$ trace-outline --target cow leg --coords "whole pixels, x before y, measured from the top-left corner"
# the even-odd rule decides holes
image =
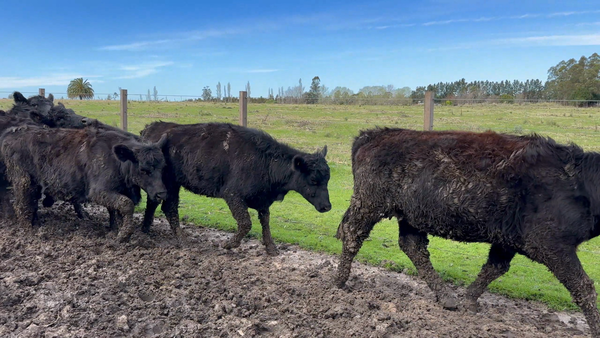
[[[114,231],[119,229],[119,225],[121,224],[122,220],[122,218],[118,211],[118,210],[112,208],[108,208],[109,216],[109,228],[108,226],[109,231]]]
[[[337,274],[335,278],[335,283],[339,288],[343,288],[350,275],[352,262],[362,246],[364,240],[368,238],[371,231],[376,223],[382,219],[380,212],[365,211],[359,207],[362,204],[353,198],[350,206],[345,213],[337,231],[336,238],[341,239],[343,243],[342,253],[340,259]]]
[[[134,227],[133,220],[134,204],[131,199],[123,195],[117,193],[106,191],[101,191],[90,194],[90,200],[98,204],[105,206],[109,211],[112,209],[119,213],[123,218],[123,224],[118,233],[117,238],[118,242],[127,242],[135,230]]]
[[[269,221],[270,223],[270,213],[269,209],[258,210],[258,215],[262,228],[262,241],[268,255],[275,256],[279,254],[279,253],[273,240],[271,235]]]
[[[483,266],[475,281],[467,288],[464,306],[469,310],[476,311],[478,307],[477,300],[485,290],[490,283],[504,274],[509,270],[511,261],[515,255],[515,251],[503,248],[500,245],[492,244],[487,261]]]
[[[162,204],[161,209],[165,215],[171,227],[174,236],[181,237],[181,230],[179,220],[178,205],[179,207],[179,194],[180,186],[167,185],[167,196],[166,200]]]
[[[248,208],[242,200],[238,199],[230,199],[226,201],[238,226],[238,229],[235,235],[228,241],[224,245],[224,249],[230,249],[239,247],[243,238],[248,234],[251,229],[252,224],[250,216],[248,212]]]
[[[90,218],[89,214],[84,210],[82,204],[76,201],[73,201],[72,199],[71,203],[78,217],[79,218],[84,220]]]
[[[154,215],[157,208],[160,203],[156,201],[149,198],[147,198],[146,208],[144,214],[144,216],[142,224],[142,231],[146,233],[148,233],[152,224],[154,219]]]
[[[13,184],[13,190],[15,199],[14,206],[17,218],[20,224],[25,227],[29,227],[38,225],[37,211],[38,207],[38,201],[41,194],[41,189],[31,181],[31,177],[24,171],[17,167],[11,169],[12,173],[11,176]]]
[[[0,216],[5,217],[5,218],[14,215],[14,211],[11,203],[10,202],[10,197],[11,191],[7,188],[9,187],[9,183],[6,178],[0,176],[0,208],[1,212]],[[4,176],[4,174],[0,174],[0,175]]]
[[[549,269],[566,288],[570,293],[574,302],[580,307],[590,328],[592,337],[600,338],[600,314],[596,305],[597,295],[594,287],[594,283],[584,271],[579,259],[576,254],[576,248],[571,247],[565,248],[556,248],[545,247],[536,249],[532,254],[529,249],[526,255],[532,259],[547,266]]]
[[[448,289],[440,276],[434,269],[430,260],[430,255],[427,248],[429,241],[426,233],[419,230],[413,227],[403,218],[398,220],[399,226],[399,245],[402,251],[404,251],[416,268],[419,274],[426,282],[430,288],[436,295],[438,301],[445,309],[457,309],[457,300]]]

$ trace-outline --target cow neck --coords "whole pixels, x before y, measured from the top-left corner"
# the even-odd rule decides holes
[[[592,152],[586,152],[583,157],[581,170],[582,178],[582,182],[584,189],[589,195],[592,213],[595,215],[600,215],[600,153]]]
[[[287,151],[281,156],[273,157],[270,162],[271,163],[269,171],[271,182],[272,187],[276,187],[280,190],[287,192],[292,189],[287,187],[292,180],[292,177],[294,173],[292,160],[294,156],[299,155],[305,156],[308,155],[294,149],[290,148],[291,151]]]

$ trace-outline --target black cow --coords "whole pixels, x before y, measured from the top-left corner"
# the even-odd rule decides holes
[[[166,190],[161,177],[165,162],[162,148],[166,141],[166,136],[161,138],[157,143],[146,144],[121,133],[98,130],[92,127],[78,130],[72,129],[51,129],[34,126],[12,128],[5,132],[0,149],[6,163],[8,176],[13,185],[15,196],[15,210],[20,224],[37,224],[37,210],[38,200],[42,193],[48,193],[53,197],[78,203],[89,201],[108,207],[111,218],[111,224],[115,224],[114,219],[119,216],[123,218],[123,225],[118,234],[118,241],[126,241],[133,232],[133,217],[134,205],[140,201],[139,187],[143,188],[152,199],[160,200],[166,198]]]
[[[575,145],[564,146],[539,136],[513,136],[494,133],[448,132],[426,132],[398,129],[375,129],[361,132],[352,146],[352,167],[354,178],[354,194],[337,231],[337,237],[343,240],[343,249],[336,279],[338,286],[343,287],[349,276],[352,261],[375,224],[383,218],[397,217],[399,226],[399,246],[408,256],[443,306],[453,308],[459,305],[431,264],[427,247],[429,234],[459,241],[491,243],[489,257],[475,281],[468,287],[463,304],[466,309],[476,310],[478,298],[491,282],[508,271],[512,258],[518,253],[547,266],[570,292],[575,303],[583,310],[594,337],[600,337],[600,317],[596,304],[596,294],[592,280],[585,273],[576,254],[578,244],[600,235],[600,154],[585,152]]]
[[[51,93],[48,98],[39,95],[30,97],[29,99],[25,98],[21,93],[16,91],[13,95],[14,101],[13,107],[7,112],[0,113],[0,135],[9,127],[21,124],[27,124],[34,123],[51,127],[78,128],[82,128],[89,123],[88,119],[82,116],[78,115],[72,110],[67,108],[61,103],[54,105],[54,99]],[[4,175],[5,169],[4,163],[0,160],[0,203],[3,215],[12,213],[9,201],[10,197],[7,190],[9,183]],[[85,212],[79,203],[73,203],[76,212],[79,217],[84,218]],[[44,206],[50,206],[53,202],[52,197],[48,196],[44,201]]]
[[[331,209],[327,187],[330,176],[330,170],[325,159],[326,147],[320,152],[313,154],[307,154],[278,142],[266,133],[261,131],[225,123],[213,123],[182,125],[164,122],[153,122],[140,133],[144,139],[157,140],[162,134],[167,133],[168,138],[165,156],[167,164],[163,177],[167,190],[168,198],[162,203],[162,208],[175,234],[179,233],[179,218],[178,213],[179,191],[182,186],[193,193],[213,197],[224,198],[238,224],[238,232],[226,243],[225,248],[237,248],[244,237],[251,229],[251,220],[247,208],[257,209],[262,228],[263,240],[267,253],[273,255],[278,253],[271,236],[269,225],[269,208],[276,201],[282,201],[287,193],[291,190],[297,191],[320,212],[325,212]],[[158,202],[148,199],[143,225],[145,231],[149,230]]]
[[[10,184],[6,176],[6,166],[0,154],[0,216],[4,217],[12,214],[13,210],[10,204],[10,196],[8,188]],[[28,125],[38,125],[30,119],[22,118],[0,111],[0,140],[3,132],[11,128]]]
[[[28,100],[19,92],[14,92],[13,97],[15,102],[13,106],[5,115],[31,119],[35,122],[46,125],[50,127],[77,128],[83,128],[87,121],[86,117],[78,115],[72,110],[67,108],[61,103],[54,105],[52,93],[47,99],[39,95],[30,97]]]
[[[12,108],[6,113],[8,114],[18,116],[24,118],[30,118],[30,112],[34,111],[41,116],[47,116],[54,105],[53,101],[54,99],[53,95],[49,94],[48,99],[40,95],[33,96],[28,99],[23,96],[20,92],[16,91],[13,94],[14,104]]]

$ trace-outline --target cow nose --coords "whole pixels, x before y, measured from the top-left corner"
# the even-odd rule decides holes
[[[167,196],[167,192],[165,191],[163,191],[156,194],[156,199],[160,201],[162,201],[166,200]]]
[[[321,207],[318,211],[322,213],[327,212],[331,210],[331,204],[328,204],[328,205]]]

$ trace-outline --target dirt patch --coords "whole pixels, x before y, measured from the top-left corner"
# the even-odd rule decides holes
[[[338,258],[334,256],[303,251],[294,246],[280,245],[281,256],[268,257],[257,240],[246,240],[239,249],[228,251],[219,246],[230,234],[210,229],[183,225],[186,240],[181,243],[174,239],[166,221],[157,219],[150,235],[136,233],[129,244],[115,244],[115,234],[104,231],[109,216],[103,210],[86,208],[91,215],[89,221],[78,220],[69,206],[64,204],[40,212],[45,225],[35,232],[23,230],[7,221],[0,223],[0,337],[254,337],[571,337],[590,334],[581,314],[551,312],[541,304],[514,300],[486,293],[480,301],[481,309],[478,314],[446,311],[434,302],[434,297],[424,283],[414,277],[356,263],[346,290],[341,290],[331,285]]]

